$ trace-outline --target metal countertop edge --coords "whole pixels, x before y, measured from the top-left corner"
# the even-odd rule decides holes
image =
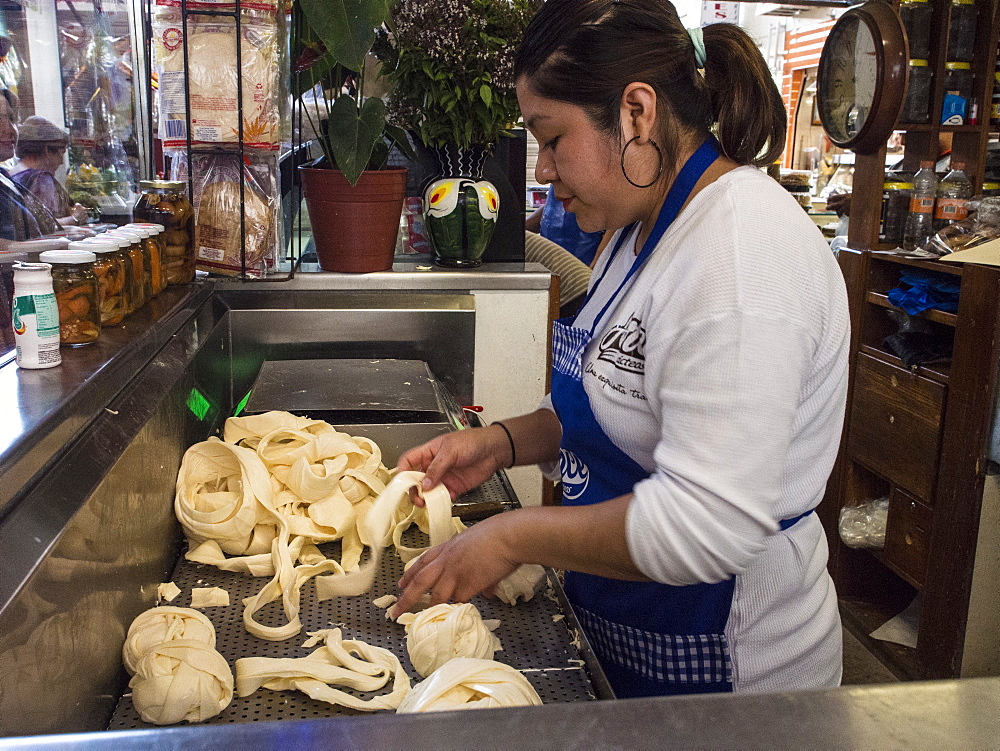
[[[517,291],[549,289],[552,275],[543,265],[535,263],[503,263],[485,264],[477,269],[459,270],[442,269],[429,264],[407,262],[394,264],[392,271],[355,274],[327,272],[297,272],[292,279],[285,281],[255,281],[249,282],[222,280],[212,280],[219,291],[239,290],[252,291],[291,290],[364,291],[494,290]]]
[[[1000,738],[1000,678],[846,687],[830,690],[763,694],[724,694],[560,704],[533,707],[404,715],[384,714],[297,721],[251,722],[209,726],[188,726],[139,731],[114,731],[0,739],[0,749],[67,748],[91,751],[130,749],[329,749],[333,748],[484,749],[698,748],[703,749],[834,749],[857,748],[900,749],[995,748]]]

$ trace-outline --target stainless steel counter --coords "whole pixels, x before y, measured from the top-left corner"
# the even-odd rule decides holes
[[[190,726],[148,731],[90,733],[0,740],[0,749],[71,748],[80,751],[119,751],[123,749],[312,749],[354,748],[453,749],[621,749],[650,748],[747,749],[985,749],[1000,746],[1000,679],[963,680],[844,688],[815,692],[745,695],[719,695],[558,704],[540,707],[411,715],[385,714],[288,722],[253,722],[207,727]]]
[[[431,261],[419,262],[395,262],[391,271],[356,274],[323,272],[316,264],[306,264],[290,281],[254,282],[251,286],[256,289],[284,289],[342,291],[403,290],[410,291],[505,290],[549,289],[551,274],[544,266],[536,263],[493,263],[470,269],[447,269],[433,265]],[[238,281],[217,281],[218,289],[244,288],[249,286]]]

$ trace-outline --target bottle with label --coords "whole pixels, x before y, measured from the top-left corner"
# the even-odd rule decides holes
[[[929,239],[933,231],[933,213],[937,188],[937,176],[934,170],[934,161],[920,161],[920,169],[913,178],[913,187],[911,195],[909,213],[904,224],[903,247],[907,250],[913,250],[922,247]]]
[[[972,193],[971,182],[964,172],[965,163],[954,161],[951,164],[951,170],[938,184],[933,228],[935,232],[952,223],[965,219],[968,213],[967,202],[971,197]]]
[[[19,368],[36,369],[55,367],[61,364],[59,315],[53,287],[50,263],[28,263],[20,262],[13,265],[15,287],[12,310],[12,318],[16,347],[16,361]]]

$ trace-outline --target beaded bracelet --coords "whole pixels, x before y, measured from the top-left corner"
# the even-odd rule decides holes
[[[510,445],[512,457],[511,463],[508,468],[512,468],[516,462],[516,453],[514,441],[508,428],[500,421],[495,421],[490,425],[497,425],[503,430],[507,437]]]

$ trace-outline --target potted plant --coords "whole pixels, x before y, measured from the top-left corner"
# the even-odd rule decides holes
[[[315,162],[299,169],[320,265],[324,270],[355,272],[386,270],[391,268],[405,188],[407,170],[386,168],[390,148],[393,143],[409,156],[414,156],[404,131],[386,120],[386,105],[379,96],[365,96],[367,80],[380,74],[369,70],[369,53],[378,31],[388,20],[392,0],[341,0],[335,4],[325,0],[298,0],[293,21],[293,91],[307,123],[317,136],[324,155]]]
[[[498,140],[519,120],[519,113],[513,77],[513,58],[535,6],[534,0],[399,0],[391,11],[390,31],[380,30],[376,49],[390,84],[389,107],[393,120],[413,134],[418,144],[434,152],[442,177],[428,185],[424,193],[425,226],[438,264],[452,266],[477,266],[495,225],[500,198],[494,185],[481,179],[484,160]]]

